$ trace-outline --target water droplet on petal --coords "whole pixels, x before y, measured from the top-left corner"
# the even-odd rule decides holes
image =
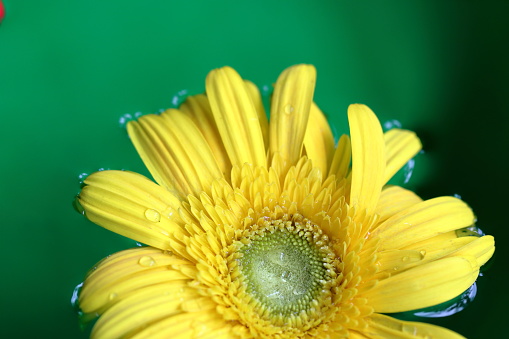
[[[404,256],[402,259],[403,262],[407,262],[411,259],[407,256]]]
[[[442,304],[430,307],[414,313],[415,316],[430,318],[436,318],[450,316],[463,310],[473,301],[476,296],[477,292],[477,287],[475,282],[473,285],[459,296],[453,299]]]
[[[177,92],[172,98],[172,105],[176,108],[178,108],[184,101],[188,94],[188,91],[185,89]]]
[[[76,310],[80,309],[79,308],[78,300],[80,291],[81,291],[83,284],[83,282],[81,282],[81,283],[77,285],[73,291],[73,293],[71,299],[71,303]]]
[[[152,209],[148,209],[145,211],[145,215],[146,219],[152,222],[160,222],[161,217],[160,213],[156,210]]]
[[[79,196],[80,195],[76,196],[72,204],[74,209],[79,213],[84,216],[85,216],[85,211],[82,205],[80,204],[79,200]]]
[[[85,179],[87,178],[89,174],[84,172],[80,174],[79,173],[78,177],[80,185],[84,184]]]
[[[294,111],[294,107],[292,105],[288,104],[284,107],[284,111],[286,114],[290,114]]]
[[[110,293],[108,298],[109,298],[110,301],[114,299],[118,296],[117,293]]]
[[[155,261],[151,256],[144,256],[140,258],[138,262],[140,266],[149,267],[154,266],[156,262]]]
[[[425,250],[421,250],[420,253],[420,254],[422,257],[423,259],[426,254],[426,251]]]

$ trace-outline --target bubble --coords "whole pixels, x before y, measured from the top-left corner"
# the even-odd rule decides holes
[[[144,214],[145,214],[146,219],[152,222],[160,222],[161,217],[160,213],[156,210],[152,209],[147,209]]]
[[[145,267],[150,267],[155,265],[156,263],[156,261],[150,256],[143,256],[138,260],[138,264]]]

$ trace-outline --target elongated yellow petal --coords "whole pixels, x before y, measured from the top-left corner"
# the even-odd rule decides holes
[[[180,201],[176,196],[141,175],[126,171],[102,171],[91,174],[83,181],[86,185],[82,190],[78,198],[78,202],[84,210],[86,217],[93,222],[107,229],[132,239],[158,248],[170,250],[169,235],[175,233],[179,234],[184,232],[181,226],[182,222],[176,210],[180,207]]]
[[[119,338],[131,335],[143,329],[149,324],[162,319],[169,318],[182,312],[181,306],[184,300],[188,299],[201,298],[196,290],[186,287],[182,282],[172,282],[170,283],[161,283],[146,287],[137,291],[137,293],[125,298],[121,300],[106,311],[97,322],[91,335],[92,338]]]
[[[469,226],[474,223],[475,218],[470,208],[462,200],[452,197],[439,197],[416,204],[401,212],[389,218],[371,233],[371,237],[380,239],[381,249],[390,249],[401,248],[410,244],[430,238],[439,234]]]
[[[178,109],[189,115],[193,120],[202,133],[205,139],[208,143],[224,176],[228,178],[231,170],[231,163],[228,157],[228,155],[224,146],[212,113],[208,99],[205,95],[201,94],[187,97],[183,104]]]
[[[215,311],[201,311],[203,312],[183,313],[172,317],[168,317],[157,322],[136,334],[133,338],[139,339],[144,338],[174,338],[178,339],[197,338],[201,338],[213,332],[217,333],[219,338],[224,337],[228,338],[232,337],[231,331],[231,325],[223,319]]]
[[[390,217],[422,201],[423,200],[413,192],[398,186],[385,186],[381,194],[380,199],[377,206],[376,212],[380,217],[378,222],[381,223]]]
[[[289,68],[282,72],[276,83],[272,99],[271,108],[270,135],[270,154],[273,155],[279,152],[281,157],[284,162],[283,166],[283,170],[287,169],[291,166],[296,164],[301,155],[303,144],[308,122],[316,80],[316,71],[314,67],[310,65],[297,65]]]
[[[492,256],[494,254],[495,248],[494,237],[489,235],[478,238],[472,237],[476,240],[470,242],[464,246],[461,247],[455,251],[454,251],[446,255],[449,257],[456,256],[472,256],[476,258],[479,265],[480,266],[484,265]]]
[[[384,182],[385,164],[385,152],[382,128],[376,116],[367,106],[360,104],[351,104],[348,109],[348,117],[349,121],[352,146],[352,180],[350,196],[350,201],[351,205],[358,205],[374,213]]]
[[[244,80],[246,87],[255,107],[258,117],[263,137],[265,148],[266,151],[269,146],[269,124],[267,116],[264,107],[260,92],[257,86],[253,83],[247,80]]]
[[[431,338],[450,339],[464,339],[464,337],[450,330],[434,325],[424,323],[404,321],[380,314],[374,314],[369,317],[369,327],[364,332],[368,338],[406,339],[427,339]]]
[[[328,122],[325,116],[315,103],[312,102],[310,114],[304,141],[304,146],[307,157],[312,160],[314,167],[318,167],[322,171],[323,176],[327,175],[328,171],[334,152],[334,138]]]
[[[334,175],[339,179],[347,177],[351,160],[351,147],[350,138],[346,135],[342,135],[335,150],[329,172],[329,175]]]
[[[241,165],[247,162],[256,166],[266,166],[266,155],[262,132],[257,111],[250,94],[247,89],[242,79],[236,71],[229,67],[224,67],[211,71],[206,78],[206,89],[213,115],[226,150],[233,165]]]
[[[366,292],[364,296],[369,299],[369,304],[374,307],[375,312],[385,313],[402,312],[432,306],[450,300],[463,292],[475,282],[479,272],[479,267],[475,258],[471,257],[452,257],[441,259],[427,264],[418,266],[380,281],[376,286]]]
[[[420,141],[414,132],[395,128],[388,131],[384,134],[386,153],[386,165],[384,183],[388,182],[397,171],[401,168],[413,157],[421,150],[422,146]]]
[[[119,252],[98,263],[96,268],[90,272],[80,292],[79,299],[79,303],[82,310],[87,313],[98,312],[132,294],[136,294],[138,290],[158,283],[174,281],[190,280],[179,272],[169,268],[177,266],[188,265],[191,263],[186,260],[158,249],[151,247],[141,247]]]
[[[222,173],[208,144],[199,130],[189,116],[178,110],[169,109],[160,116],[156,115],[147,115],[142,117],[136,122],[129,122],[128,131],[135,146],[151,173],[158,182],[169,188],[174,187],[185,196],[189,194],[198,194],[202,191],[209,192],[212,181],[222,177]]]

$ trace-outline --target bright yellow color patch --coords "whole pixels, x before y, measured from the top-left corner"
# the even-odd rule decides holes
[[[381,314],[413,310],[442,303],[464,292],[477,278],[480,268],[494,253],[494,237],[461,236],[461,230],[475,223],[475,215],[462,200],[451,197],[441,197],[424,201],[414,193],[398,186],[385,186],[389,179],[421,149],[420,141],[413,132],[397,129],[383,133],[378,119],[367,106],[356,104],[349,106],[350,136],[342,135],[336,147],[324,114],[312,100],[317,73],[312,65],[296,65],[285,70],[276,82],[271,104],[270,119],[266,117],[258,88],[227,67],[211,71],[206,80],[206,93],[190,97],[177,109],[170,109],[160,115],[148,115],[128,124],[129,136],[157,184],[142,176],[128,171],[104,171],[90,174],[77,200],[88,219],[108,229],[148,245],[119,252],[105,259],[89,272],[79,295],[80,308],[89,317],[99,316],[91,337],[176,338],[462,338],[457,333],[433,325],[400,321]]]

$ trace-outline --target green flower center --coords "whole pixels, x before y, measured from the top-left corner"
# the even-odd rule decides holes
[[[327,282],[331,277],[330,263],[332,254],[326,245],[327,239],[315,225],[304,225],[298,222],[276,220],[269,223],[270,227],[253,233],[246,244],[240,250],[243,256],[239,259],[241,272],[247,283],[247,292],[260,302],[272,314],[280,314],[284,316],[295,315],[310,309],[313,300],[318,299]],[[316,230],[320,231],[317,235]]]

